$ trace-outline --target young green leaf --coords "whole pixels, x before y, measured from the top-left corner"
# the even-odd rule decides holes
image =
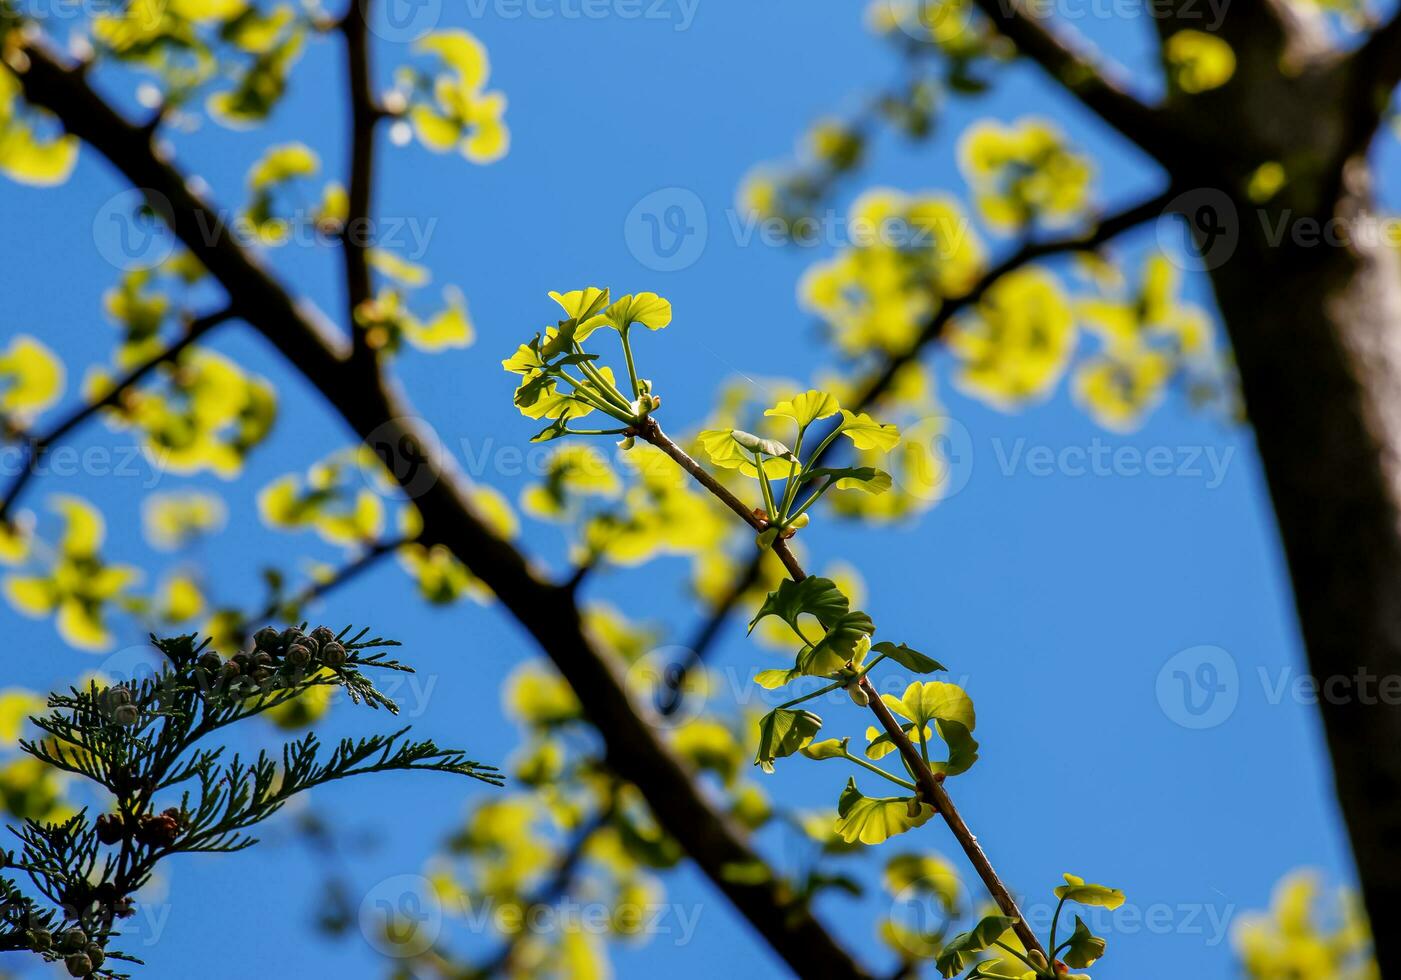
[[[915,682],[909,685],[901,699],[897,699],[890,695],[883,695],[883,699],[890,709],[920,726],[935,720],[954,721],[971,731],[977,725],[972,701],[959,685],[939,681]]]
[[[742,449],[765,456],[791,460],[793,455],[791,449],[778,440],[766,439],[742,430],[731,430],[731,437]]]
[[[1018,922],[1016,918],[999,915],[991,915],[983,918],[973,929],[955,936],[946,944],[936,959],[936,967],[944,978],[954,977],[972,964],[973,957],[987,949]]]
[[[853,779],[849,779],[839,801],[835,831],[846,843],[880,844],[891,837],[923,825],[937,811],[914,797],[870,798],[860,793]]]
[[[814,576],[798,581],[784,579],[776,590],[769,594],[749,625],[750,634],[761,619],[775,614],[797,630],[801,614],[812,615],[825,629],[834,624],[849,612],[849,600],[831,579]]]
[[[873,645],[872,652],[883,655],[915,673],[927,673],[947,670],[942,664],[902,643],[897,645],[888,641],[883,641]]]
[[[817,761],[838,758],[842,758],[846,755],[849,738],[829,739],[819,742],[814,742],[801,749],[802,755]]]
[[[1107,944],[1105,939],[1095,936],[1086,925],[1078,914],[1075,918],[1075,928],[1062,958],[1068,966],[1076,968],[1088,967],[1105,954]]]
[[[818,467],[806,471],[801,478],[803,482],[824,479],[831,479],[835,481],[835,490],[856,489],[876,495],[886,492],[893,484],[892,476],[884,471],[871,467],[858,467],[828,468]]]
[[[828,676],[843,668],[855,655],[859,645],[875,631],[874,623],[864,611],[853,611],[842,616],[830,626],[820,641],[800,651],[795,665],[798,670],[805,674],[819,676]]]
[[[553,291],[549,293],[550,298],[556,301],[564,311],[567,318],[577,321],[585,321],[602,310],[609,304],[609,289],[589,286],[582,290],[577,290],[562,294]]]
[[[777,708],[764,715],[759,724],[759,744],[754,764],[770,773],[774,771],[773,763],[776,758],[789,756],[810,742],[823,723],[820,717],[808,711]]]
[[[809,390],[790,399],[780,401],[772,408],[765,411],[765,417],[786,417],[794,420],[803,429],[816,420],[829,417],[840,411],[840,406],[836,398],[830,394],[815,390]]]
[[[881,424],[865,413],[856,414],[844,409],[841,412],[843,420],[840,427],[841,434],[849,438],[858,450],[876,450],[887,452],[898,444],[900,436],[898,428],[892,424]]]
[[[635,323],[640,323],[654,331],[666,327],[672,320],[672,308],[670,302],[650,291],[623,296],[596,315],[587,316],[579,327],[578,338],[581,342],[599,328],[608,327],[622,332]]]
[[[1098,906],[1113,910],[1118,908],[1126,901],[1122,891],[1097,884],[1086,883],[1083,879],[1067,873],[1063,876],[1067,884],[1056,888],[1053,892],[1057,898],[1075,902],[1083,905]]]

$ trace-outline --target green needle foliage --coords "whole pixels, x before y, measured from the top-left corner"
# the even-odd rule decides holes
[[[110,965],[117,961],[139,962],[107,947],[119,934],[120,920],[133,914],[133,894],[148,882],[160,861],[178,853],[239,851],[258,842],[250,831],[300,793],[335,780],[372,773],[410,770],[452,773],[501,786],[498,770],[426,741],[408,739],[408,728],[358,739],[345,738],[327,752],[314,733],[284,745],[279,755],[261,752],[251,760],[227,753],[216,734],[320,687],[342,688],[353,702],[398,713],[395,704],[375,687],[368,671],[412,671],[386,653],[396,642],[319,626],[312,630],[265,628],[256,632],[252,649],[226,659],[194,635],[152,640],[165,662],[159,675],[130,683],[51,693],[46,714],[30,719],[44,736],[20,742],[23,751],[52,767],[86,778],[110,794],[112,809],[92,818],[86,809],[61,822],[28,821],[12,830],[22,843],[18,852],[0,852],[0,866],[26,874],[35,894],[22,891],[12,878],[0,878],[4,920],[0,923],[0,950],[30,950],[48,961],[60,961],[74,977],[121,977]]]

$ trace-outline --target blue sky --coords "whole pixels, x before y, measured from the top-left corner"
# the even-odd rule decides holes
[[[982,762],[956,785],[959,804],[1005,878],[1023,893],[1042,898],[1067,870],[1125,889],[1131,911],[1106,923],[1111,953],[1094,975],[1109,980],[1176,974],[1206,978],[1233,976],[1233,958],[1218,925],[1266,903],[1272,883],[1296,865],[1319,867],[1335,885],[1353,878],[1314,707],[1276,690],[1304,669],[1278,544],[1250,433],[1171,396],[1140,431],[1125,437],[1096,428],[1062,391],[1046,403],[1009,416],[972,401],[941,382],[940,399],[970,436],[967,486],[913,524],[883,529],[831,526],[808,543],[815,560],[849,559],[865,576],[876,621],[947,663],[977,701]],[[442,26],[468,27],[488,46],[494,87],[508,93],[511,154],[488,168],[382,143],[378,211],[426,230],[434,287],[454,282],[465,291],[479,335],[473,348],[432,357],[407,351],[397,363],[405,389],[460,461],[523,445],[533,428],[514,411],[499,360],[551,314],[546,292],[590,283],[663,293],[677,310],[671,329],[642,339],[638,355],[667,398],[663,422],[679,430],[701,418],[719,384],[734,374],[805,376],[830,361],[812,323],[793,301],[797,276],[826,249],[772,248],[732,235],[727,213],[742,175],[756,162],[786,157],[804,126],[896,77],[892,53],[862,28],[858,4],[819,9],[791,0],[734,6],[659,4],[660,17],[565,16],[584,8],[562,2],[538,6],[547,16],[509,18],[510,6],[434,2]],[[310,930],[320,863],[287,839],[286,823],[250,854],[179,860],[166,878],[173,910],[150,954],[146,977],[377,976],[381,961],[362,940],[328,945]],[[283,399],[279,427],[236,484],[140,472],[121,478],[45,476],[31,484],[27,504],[59,490],[100,499],[109,520],[109,555],[157,568],[140,536],[139,501],[149,487],[218,486],[230,504],[230,530],[203,546],[215,594],[250,606],[261,600],[258,565],[334,554],[308,538],[277,535],[258,526],[252,495],[268,481],[349,440],[348,434],[262,340],[234,325],[212,342],[274,381]],[[321,619],[363,622],[400,639],[432,690],[408,698],[418,731],[498,762],[516,743],[493,691],[534,649],[514,623],[492,608],[426,609],[397,567],[388,564],[326,601]],[[4,333],[38,333],[69,365],[71,398],[86,366],[105,360],[117,333],[101,314],[101,295],[117,278],[98,250],[93,221],[122,183],[86,149],[71,182],[59,192],[5,186]],[[948,106],[933,140],[915,147],[883,134],[865,173],[835,200],[838,215],[862,186],[961,191],[954,137],[971,118],[1050,114],[1099,159],[1098,198],[1112,205],[1158,190],[1157,174],[1027,67],[1013,67],[988,96]],[[318,792],[317,806],[372,841],[350,870],[357,898],[395,875],[415,873],[485,787],[440,779],[385,778]],[[239,134],[208,123],[194,136],[175,136],[177,160],[228,205],[242,202],[245,170],[268,144],[299,138],[320,151],[327,174],[344,172],[339,50],[316,42],[297,67],[288,96],[267,128]],[[768,950],[693,871],[670,877],[667,898],[699,911],[698,930],[684,947],[666,935],[617,957],[620,976],[768,975],[780,967]],[[643,266],[627,245],[624,220],[643,196],[666,187],[694,192],[708,216],[704,249],[688,268],[662,273]],[[689,635],[698,614],[684,598],[684,562],[664,559],[644,575],[600,576],[588,592],[670,627],[674,643]],[[45,689],[103,661],[62,647],[50,625],[1,611],[11,657],[4,681]],[[1175,655],[1206,645],[1211,664],[1235,667],[1234,710],[1207,729],[1175,699]],[[1170,449],[1172,475],[1041,475],[1026,452],[1093,449]],[[296,246],[271,256],[279,271],[327,311],[339,311],[338,255]],[[771,790],[803,806],[832,805],[845,777],[824,766],[783,765]],[[1151,26],[1145,19],[1084,19],[1076,25],[1144,72]],[[877,949],[870,923],[887,902],[877,890],[863,901],[825,900],[819,911],[854,948]],[[733,624],[714,662],[743,675],[764,661]],[[527,522],[524,545],[556,562],[563,556],[558,529]],[[124,437],[93,425],[74,436],[74,446],[121,445]],[[366,731],[377,721],[341,708],[330,730]],[[384,81],[406,49],[381,39],[375,50]],[[1156,242],[1153,225],[1123,239],[1123,253],[1137,256]],[[935,824],[917,842],[962,860]],[[481,477],[515,496],[524,480],[489,468]],[[235,917],[249,940],[208,942]],[[646,582],[647,608],[624,604]],[[134,625],[120,637],[123,649],[142,642]],[[1209,303],[1200,275],[1187,291]],[[1181,668],[1195,678],[1199,652]]]

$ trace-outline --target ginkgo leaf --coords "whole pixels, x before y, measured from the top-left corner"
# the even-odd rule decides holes
[[[421,104],[411,107],[409,114],[410,123],[424,146],[435,152],[446,152],[455,147],[462,136],[463,128],[457,121],[439,113],[429,106]]]
[[[768,690],[773,690],[785,685],[798,677],[802,676],[801,672],[795,669],[771,669],[758,672],[753,679],[755,683]]]
[[[366,258],[371,267],[386,276],[406,286],[418,286],[427,283],[430,278],[429,270],[425,267],[406,260],[384,249],[372,248],[368,250]]]
[[[792,455],[791,449],[778,440],[767,439],[742,430],[734,429],[730,434],[734,442],[749,452],[771,457],[791,459]]]
[[[991,915],[983,918],[969,931],[956,935],[946,943],[936,960],[936,967],[944,978],[953,977],[971,965],[976,956],[990,947],[1020,920],[1000,915]]]
[[[854,779],[850,779],[839,800],[838,815],[834,830],[846,843],[880,844],[892,837],[922,825],[935,814],[934,808],[913,797],[867,798],[857,789]]]
[[[780,401],[772,408],[766,410],[764,414],[771,417],[785,417],[793,419],[800,427],[806,427],[816,420],[829,417],[840,412],[840,405],[833,395],[817,390],[809,390],[790,399]]]
[[[808,758],[819,761],[836,758],[843,758],[847,753],[848,738],[829,739],[809,744],[801,749],[802,754]]]
[[[828,676],[842,669],[854,656],[860,643],[874,632],[875,626],[869,615],[861,611],[853,611],[842,616],[829,627],[821,640],[810,647],[805,647],[800,652],[795,666],[804,674]]]
[[[888,491],[893,485],[893,480],[889,473],[873,467],[855,467],[833,468],[816,467],[805,471],[802,477],[804,483],[814,480],[827,479],[834,481],[835,490],[856,489],[875,495]]]
[[[873,644],[872,652],[883,655],[915,673],[927,673],[947,670],[942,664],[902,643],[897,645],[888,641]]]
[[[489,63],[486,49],[476,37],[464,30],[449,29],[430,33],[417,41],[414,48],[417,53],[434,53],[456,72],[462,85],[470,89],[478,89],[484,84],[489,72]]]
[[[303,143],[294,142],[270,147],[249,170],[248,183],[252,189],[257,190],[283,183],[298,177],[315,175],[319,169],[320,163],[318,155]]]
[[[1078,914],[1075,918],[1075,928],[1061,957],[1068,966],[1075,968],[1085,968],[1090,966],[1105,954],[1107,945],[1106,940],[1093,934]]]
[[[621,332],[627,330],[633,323],[640,323],[654,331],[666,327],[672,320],[672,308],[670,302],[654,293],[645,292],[622,296],[597,315],[591,316],[580,325],[577,338],[581,341],[601,327],[610,327]]]
[[[1101,885],[1087,883],[1081,878],[1067,873],[1063,875],[1067,885],[1059,886],[1053,891],[1057,898],[1075,902],[1084,905],[1104,907],[1112,911],[1120,907],[1126,899],[1122,891]]]
[[[864,412],[859,414],[843,409],[840,432],[851,440],[857,449],[868,450],[889,451],[899,443],[899,430],[895,425],[879,423]]]
[[[958,685],[940,681],[916,682],[908,686],[902,697],[898,699],[890,695],[882,695],[883,699],[890,709],[920,726],[936,720],[954,721],[970,731],[977,727],[972,699]]]
[[[823,724],[819,716],[807,711],[776,708],[767,713],[759,722],[759,742],[754,764],[759,766],[766,772],[774,772],[774,759],[791,755],[809,742]]]
[[[810,576],[800,581],[784,579],[775,591],[769,593],[764,602],[748,625],[750,634],[761,620],[768,616],[778,616],[797,630],[801,614],[812,615],[825,628],[834,624],[849,611],[849,600],[831,579],[817,576]]]
[[[548,294],[565,312],[566,317],[580,321],[586,321],[607,306],[609,302],[609,289],[589,286],[584,289],[571,291],[563,294],[552,291]]]
[[[697,440],[712,463],[723,468],[736,470],[753,479],[758,479],[758,469],[753,458],[734,437],[734,429],[715,429],[701,431],[697,436]],[[780,457],[763,457],[765,474],[771,479],[781,479],[789,475],[793,466],[789,459]]]

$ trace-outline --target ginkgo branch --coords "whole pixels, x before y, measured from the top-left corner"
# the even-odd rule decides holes
[[[1013,927],[1026,949],[1044,953],[1039,941],[1023,917],[1015,899],[1000,878],[954,805],[942,783],[891,713],[866,675],[862,674],[858,683],[867,698],[868,705],[914,775],[920,797],[943,815],[952,833],[1002,913],[1016,921]],[[708,489],[719,484],[669,438],[653,419],[641,435],[691,472],[693,467],[704,474],[696,479]],[[780,538],[774,541],[773,548],[794,581],[801,581],[807,576],[784,540]],[[727,490],[721,498],[731,509],[742,515],[746,513],[744,507]],[[875,767],[870,767],[890,778],[895,778]],[[681,460],[688,460],[692,466],[687,466]]]

